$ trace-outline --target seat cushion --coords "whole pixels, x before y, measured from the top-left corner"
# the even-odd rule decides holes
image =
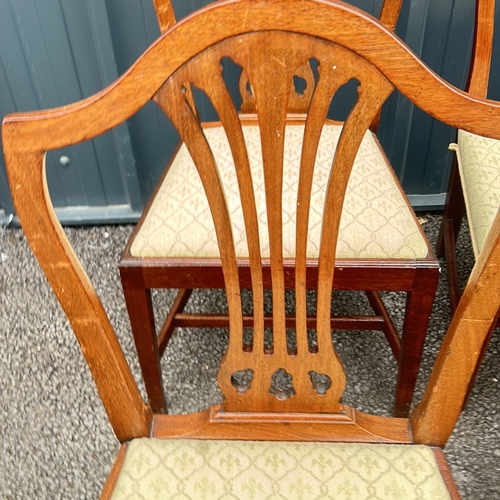
[[[482,137],[460,130],[458,134],[458,144],[451,144],[449,149],[454,149],[457,154],[460,176],[465,199],[466,209],[470,230],[473,249],[476,259],[482,249],[487,235],[492,225],[500,204],[500,142],[496,140]]]
[[[237,499],[241,500],[280,499],[315,499],[326,498],[338,500],[443,499],[450,498],[431,449],[424,446],[409,445],[267,442],[137,439],[129,444],[125,461],[112,496],[112,500],[122,500],[135,498],[154,499]]]
[[[416,221],[372,133],[368,131],[365,135],[357,155],[347,190],[341,221],[337,258],[390,258],[410,259],[427,257],[427,246]],[[184,144],[176,156],[131,246],[131,254],[136,257],[218,257],[219,253],[214,226],[200,178]],[[234,165],[226,134],[221,126],[203,129],[213,150],[228,203],[237,257],[249,257]],[[304,125],[290,125],[286,127],[285,142],[283,204],[284,222],[283,235],[284,257],[293,258],[295,254],[296,203],[299,166],[304,130]],[[308,258],[318,258],[322,215],[326,187],[333,158],[342,127],[338,125],[324,125],[315,166],[309,228]],[[249,156],[257,207],[262,256],[269,257],[269,246],[259,126],[244,126],[243,130]]]

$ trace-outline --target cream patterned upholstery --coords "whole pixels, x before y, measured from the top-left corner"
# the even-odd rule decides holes
[[[496,140],[482,137],[460,130],[458,134],[458,144],[451,144],[449,148],[456,151],[471,236],[474,253],[477,258],[483,246],[487,235],[492,225],[500,204],[500,142]]]
[[[349,183],[341,221],[340,238],[337,253],[337,258],[390,258],[411,259],[427,257],[427,246],[418,226],[397,185],[371,132],[367,131],[360,147]],[[175,158],[131,247],[131,255],[137,257],[219,257],[219,252],[213,222],[199,176],[184,144]],[[205,128],[206,138],[213,149],[229,208],[237,257],[248,257],[244,224],[233,160],[224,130],[220,127]],[[304,129],[303,125],[290,125],[286,127],[283,200],[284,224],[283,233],[284,257],[293,257],[295,253],[295,210],[297,191],[298,172]],[[326,125],[323,129],[315,167],[310,219],[308,258],[318,258],[322,215],[318,208],[323,206],[326,186],[333,157],[341,131],[341,125]],[[269,257],[268,234],[259,128],[255,126],[244,126],[244,134],[249,154],[257,206],[262,256]]]
[[[130,443],[125,461],[113,494],[112,500],[144,499],[245,500],[281,499],[294,500],[330,499],[341,500],[442,500],[450,498],[436,463],[433,452],[424,446],[312,443],[138,439]]]

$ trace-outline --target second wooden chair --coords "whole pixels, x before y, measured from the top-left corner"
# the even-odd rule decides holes
[[[474,256],[479,257],[500,205],[500,141],[479,136],[459,129],[457,136],[457,144],[450,144],[450,149],[454,150],[456,154],[453,159],[446,201],[436,250],[439,257],[446,257],[446,262],[451,308],[453,313],[458,305],[461,293],[458,280],[456,245],[463,218],[466,213],[467,217]],[[471,62],[466,90],[472,96],[483,98],[487,96],[494,37],[495,0],[476,0],[475,26]],[[482,347],[480,360],[484,358],[491,337],[497,324],[494,323]],[[478,363],[476,372],[470,383],[468,393],[469,395],[482,363]]]
[[[238,158],[245,153],[241,145],[233,145],[227,137],[227,116],[233,112],[233,103],[226,95],[210,90],[216,76],[191,82],[208,95],[218,114],[220,122],[203,125],[228,202],[242,287],[252,289],[248,266],[252,258],[246,246],[250,228],[241,206],[253,190],[260,238],[259,249],[252,249],[264,260],[264,287],[272,290],[274,278],[269,271],[270,244],[267,234],[270,215],[263,201],[268,197],[279,199],[281,213],[277,215],[283,222],[282,241],[286,272],[286,287],[293,290],[296,285],[293,272],[296,243],[305,235],[294,232],[301,197],[297,195],[302,150],[307,147],[307,158],[316,159],[313,176],[308,180],[312,194],[308,224],[299,226],[299,232],[309,232],[310,243],[307,248],[307,287],[314,289],[318,274],[319,236],[325,222],[321,217],[326,185],[342,128],[342,123],[322,120],[323,134],[307,144],[304,134],[306,122],[321,119],[310,115],[313,97],[318,91],[311,66],[317,63],[312,52],[276,88],[276,68],[268,66],[267,58],[274,59],[263,38],[261,47],[255,46],[235,63],[243,69],[240,85],[242,104],[240,114],[249,161],[252,185],[244,186],[236,174],[231,153]],[[399,366],[395,394],[395,416],[406,416],[409,411],[438,280],[439,265],[404,193],[374,133],[368,131],[362,139],[347,190],[340,228],[339,244],[337,250],[334,289],[365,291],[375,315],[331,317],[331,329],[383,330]],[[182,142],[166,170],[124,252],[119,266],[126,303],[151,405],[156,411],[165,411],[160,360],[175,327],[228,327],[228,315],[184,314],[183,310],[193,289],[225,288],[221,262],[208,201],[188,148]],[[276,163],[276,177],[284,176],[283,190],[279,185],[271,192],[264,189],[262,127],[276,127],[276,135],[284,141],[283,172]],[[161,329],[156,330],[150,290],[156,288],[171,288],[180,290]],[[275,124],[276,116],[260,112],[256,85],[270,88],[269,94],[282,97],[287,125],[282,129]],[[402,335],[398,333],[380,295],[380,291],[407,292],[407,298]],[[381,11],[381,21],[392,30],[395,26],[403,0],[386,0]],[[165,31],[174,21],[173,11],[168,1],[155,0],[161,28]],[[339,88],[351,80],[349,70],[333,65]],[[197,114],[191,84],[184,86],[193,110]],[[170,96],[155,99],[160,108],[168,109]],[[256,82],[252,78],[259,67],[268,67]],[[378,112],[372,117],[363,116],[376,128]],[[287,326],[294,329],[295,317],[286,317]],[[254,326],[251,315],[244,318],[246,327]],[[294,84],[301,79],[306,86],[299,91]],[[367,100],[375,107],[377,95],[373,95]],[[315,319],[311,317],[307,326],[314,329]],[[264,326],[270,327],[273,320],[269,315]]]

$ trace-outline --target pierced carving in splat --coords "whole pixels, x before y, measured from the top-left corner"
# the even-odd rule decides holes
[[[253,370],[249,369],[245,370],[240,370],[234,373],[231,378],[231,383],[236,389],[239,393],[244,394],[251,387],[251,383],[253,378]]]
[[[296,94],[300,97],[304,97],[306,91],[308,86],[306,80],[296,75],[295,74],[293,78],[294,84],[293,86],[295,89]]]
[[[271,385],[269,390],[270,394],[274,395],[279,401],[284,401],[295,395],[296,393],[293,386],[293,379],[292,375],[285,370],[281,368],[272,374],[271,381]]]
[[[332,385],[332,381],[328,375],[319,373],[315,371],[311,370],[308,374],[310,378],[313,389],[320,395],[325,395],[327,391]]]
[[[330,325],[331,298],[338,230],[345,192],[354,159],[366,130],[394,87],[367,60],[340,46],[314,37],[273,32],[269,33],[250,33],[227,39],[205,50],[185,64],[163,85],[154,98],[177,128],[195,163],[206,193],[217,235],[224,275],[230,320],[229,346],[220,366],[218,381],[224,397],[223,408],[227,411],[342,412],[341,398],[345,385],[345,373],[332,345]],[[314,349],[308,342],[306,296],[306,259],[310,200],[317,147],[331,102],[338,89],[352,79],[358,80],[358,99],[346,121],[337,147],[325,199],[318,271],[316,340]],[[212,152],[195,113],[181,90],[187,83],[205,92],[212,103],[224,128],[233,157],[240,194],[248,246],[253,298],[253,336],[251,350],[245,344],[238,268],[229,215],[215,160],[217,152]],[[300,68],[309,67],[311,59],[318,61],[318,81],[312,85],[306,77],[303,101],[307,113],[300,166],[300,179],[297,198],[295,278],[296,324],[296,349],[288,350],[285,314],[285,272],[283,264],[282,199],[278,194],[283,192],[283,166],[286,120],[296,91],[293,77],[302,76]],[[221,61],[228,57],[248,75],[258,119],[254,124],[260,131],[268,224],[273,314],[271,352],[265,349],[263,273],[257,213],[248,153],[239,116],[222,77]],[[236,384],[234,374],[246,370],[254,371],[250,386]],[[281,390],[281,370],[292,378],[294,394]],[[274,375],[274,389],[269,390]]]
[[[315,78],[309,60],[306,63],[297,68],[292,78],[293,85],[290,86],[290,92],[287,113],[307,113],[315,87]],[[250,82],[246,72],[243,70],[240,77],[239,84],[239,88],[242,99],[241,110],[242,113],[257,113],[255,105],[255,96]]]

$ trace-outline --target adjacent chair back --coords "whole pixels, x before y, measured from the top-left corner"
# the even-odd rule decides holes
[[[447,194],[439,236],[436,249],[439,257],[446,257],[447,274],[451,308],[453,312],[457,308],[461,293],[458,280],[456,245],[463,218],[467,214],[473,251],[476,259],[481,252],[500,205],[500,144],[497,140],[483,138],[463,130],[458,130],[456,145],[451,143],[450,148],[456,153],[453,157]],[[471,60],[466,90],[472,96],[483,98],[487,96],[494,37],[495,0],[476,0],[475,25]],[[480,360],[484,358],[494,327],[493,326],[483,345]],[[472,390],[477,375],[477,371],[471,382],[468,393]]]
[[[456,309],[460,296],[458,280],[455,247],[464,214],[467,207],[470,228],[472,232],[472,242],[476,258],[480,251],[496,213],[496,209],[487,205],[489,196],[484,196],[484,191],[496,187],[496,182],[490,175],[486,177],[485,181],[481,182],[481,169],[478,165],[470,167],[466,164],[459,173],[459,163],[454,155],[441,228],[437,245],[437,252],[439,257],[446,257],[447,264],[450,299],[452,311]],[[491,61],[493,45],[495,0],[476,0],[473,44],[469,72],[465,90],[471,95],[482,98],[487,97]],[[465,140],[468,144],[473,142],[469,134],[464,134]],[[468,199],[466,207],[463,188]],[[452,145],[453,149],[458,152],[457,145]],[[462,181],[464,185],[462,190]]]
[[[353,162],[370,124],[385,99],[396,87],[419,107],[450,125],[500,140],[500,104],[471,97],[446,83],[425,66],[399,39],[372,17],[341,2],[317,0],[223,0],[200,11],[174,26],[152,45],[126,74],[101,93],[65,108],[7,116],[2,127],[4,153],[15,206],[28,240],[71,323],[98,388],[112,426],[123,446],[104,498],[148,497],[153,490],[198,499],[201,491],[209,498],[252,498],[261,494],[335,497],[350,490],[364,497],[387,497],[387,493],[415,498],[459,498],[440,450],[407,444],[444,445],[456,423],[468,382],[477,361],[479,349],[500,305],[500,287],[495,283],[500,259],[500,219],[494,224],[450,328],[423,401],[408,419],[367,415],[341,403],[346,374],[331,342],[330,306],[341,212]],[[139,393],[103,307],[55,217],[45,179],[44,152],[89,139],[125,121],[152,97],[177,127],[196,168],[207,197],[215,227],[229,309],[229,343],[217,376],[225,401],[199,413],[183,415],[154,415]],[[296,335],[288,336],[283,296],[289,275],[284,254],[281,192],[284,182],[291,182],[284,161],[287,101],[295,70],[311,59],[317,60],[319,77],[305,121],[296,186],[295,254],[293,267],[296,303]],[[253,333],[245,336],[236,246],[228,206],[228,199],[216,164],[210,128],[203,128],[184,90],[191,84],[205,92],[218,112],[225,134],[217,139],[228,143],[237,177],[248,247],[248,264],[253,300]],[[307,248],[312,238],[308,230],[312,179],[316,174],[317,144],[326,139],[335,142],[325,118],[330,102],[341,84],[353,78],[358,82],[358,98],[342,128],[325,182],[321,229],[318,238],[318,272],[310,276],[307,267]],[[220,60],[228,57],[245,70],[254,91],[261,144],[264,200],[256,199],[247,145],[251,140],[222,80]],[[266,340],[262,295],[265,281],[272,285],[272,336]],[[306,315],[305,290],[313,284],[317,291],[317,309],[313,325]],[[255,211],[260,202],[266,207],[267,221],[264,231]],[[384,463],[384,474],[374,474],[368,463]],[[267,238],[269,255],[262,259],[261,240]]]

